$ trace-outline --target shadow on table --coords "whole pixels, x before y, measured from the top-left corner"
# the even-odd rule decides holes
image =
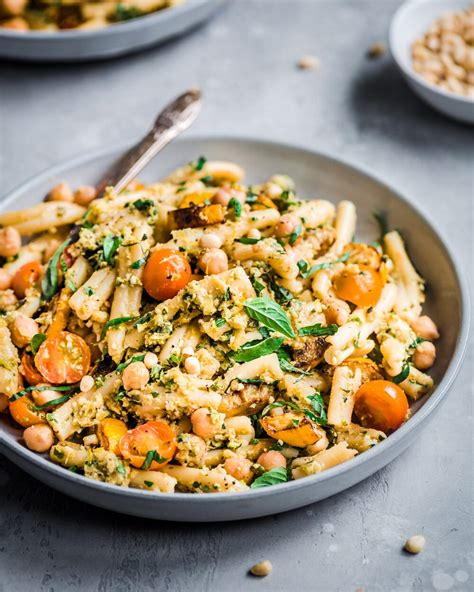
[[[367,68],[358,76],[354,76],[348,100],[356,126],[361,134],[367,131],[379,132],[388,141],[422,148],[426,150],[447,148],[451,151],[466,151],[466,142],[471,138],[472,129],[469,125],[458,122],[439,113],[426,104],[413,93],[391,60],[385,58]],[[436,142],[433,141],[435,131]]]

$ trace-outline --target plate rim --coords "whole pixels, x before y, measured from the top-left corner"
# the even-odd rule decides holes
[[[459,264],[457,256],[444,235],[433,223],[429,215],[425,214],[417,204],[362,165],[329,152],[323,152],[303,143],[299,144],[260,136],[225,134],[190,134],[177,140],[177,143],[194,142],[214,142],[250,143],[262,147],[276,147],[304,153],[330,161],[334,164],[341,165],[383,187],[422,218],[437,238],[449,259],[458,283],[460,299],[460,328],[449,365],[439,383],[422,407],[399,429],[378,445],[348,461],[317,474],[271,487],[232,493],[219,492],[209,496],[186,493],[165,493],[128,488],[93,480],[68,470],[37,454],[4,434],[4,430],[0,428],[0,453],[5,448],[49,473],[81,488],[92,488],[98,493],[132,499],[153,499],[158,503],[164,500],[168,503],[180,503],[185,501],[200,506],[226,501],[229,505],[241,500],[251,502],[287,492],[308,488],[357,470],[360,465],[369,463],[404,440],[408,440],[411,433],[424,426],[444,399],[459,371],[466,351],[470,322],[469,292],[466,277]],[[136,143],[136,138],[131,141],[117,143],[112,147],[104,147],[91,151],[83,151],[80,155],[70,158],[31,176],[5,195],[0,196],[0,211],[6,210],[19,194],[28,191],[30,187],[66,170],[82,166],[95,159],[120,154]]]
[[[32,43],[31,44],[42,41],[58,44],[70,40],[87,40],[94,39],[111,38],[117,35],[130,33],[141,29],[145,26],[164,25],[168,20],[177,18],[181,15],[187,13],[197,10],[206,6],[218,8],[231,0],[187,0],[184,4],[173,6],[138,17],[124,22],[114,23],[110,25],[94,29],[48,31],[34,30],[26,32],[5,29],[0,27],[0,40],[22,40],[25,44]]]

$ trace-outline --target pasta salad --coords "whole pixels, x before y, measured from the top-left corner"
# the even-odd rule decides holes
[[[244,170],[236,164],[199,158],[147,188],[136,180],[118,196],[110,186],[99,200],[93,187],[84,186],[73,191],[66,182],[53,188],[44,202],[25,210],[0,214],[0,408],[24,429],[23,438],[28,449],[49,454],[52,461],[90,478],[122,486],[161,492],[236,492],[268,486],[313,475],[348,460],[378,444],[408,419],[412,402],[430,391],[434,383],[426,371],[435,361],[436,324],[422,312],[425,285],[409,259],[399,232],[383,230],[380,240],[369,244],[355,241],[356,209],[351,201],[299,200],[290,177],[278,174],[260,185],[243,185]]]

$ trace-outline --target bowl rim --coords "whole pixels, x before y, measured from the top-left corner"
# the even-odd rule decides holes
[[[406,0],[395,12],[391,20],[388,34],[390,51],[397,65],[404,75],[418,84],[428,91],[446,98],[466,105],[470,105],[474,107],[473,99],[444,90],[436,85],[425,80],[422,76],[406,65],[400,55],[397,41],[399,37],[399,31],[403,24],[403,19],[412,11],[423,5],[423,0]],[[438,0],[437,5],[440,16],[449,6],[449,0]],[[469,0],[465,0],[466,8],[469,4]]]
[[[165,493],[128,488],[93,480],[82,475],[72,472],[44,457],[29,450],[19,442],[6,435],[0,422],[0,454],[3,447],[10,450],[24,461],[50,473],[52,478],[56,477],[78,487],[78,490],[90,488],[101,494],[124,497],[133,500],[147,500],[164,501],[175,504],[184,502],[196,504],[200,507],[225,500],[229,503],[257,500],[284,493],[304,489],[357,470],[359,465],[369,463],[392,448],[427,421],[443,399],[458,373],[466,350],[470,321],[469,294],[467,282],[454,254],[443,235],[434,226],[430,218],[408,199],[362,165],[353,163],[332,153],[316,150],[307,145],[245,135],[222,134],[196,135],[190,134],[175,142],[226,142],[256,145],[260,148],[281,148],[325,159],[334,164],[342,165],[354,173],[365,177],[389,192],[423,219],[439,241],[455,273],[461,302],[460,311],[460,328],[450,362],[441,380],[420,409],[394,433],[378,445],[346,462],[314,475],[269,487],[233,493],[218,492],[208,496],[185,493]],[[48,168],[21,183],[7,195],[0,198],[0,211],[5,209],[21,195],[38,183],[71,169],[87,165],[92,160],[114,155],[118,157],[136,143],[136,137],[134,140],[86,152]]]
[[[78,29],[51,31],[34,30],[25,32],[6,29],[0,27],[0,39],[10,39],[21,40],[25,42],[50,41],[58,42],[70,40],[112,37],[118,35],[139,30],[145,27],[162,26],[168,21],[174,19],[182,14],[196,10],[205,6],[210,6],[215,5],[216,8],[227,0],[186,0],[186,2],[176,6],[172,6],[137,17],[124,22],[112,23],[106,26],[93,29]]]

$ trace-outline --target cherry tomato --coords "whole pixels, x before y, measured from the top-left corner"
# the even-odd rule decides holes
[[[384,380],[373,380],[362,385],[357,392],[355,396],[355,401],[354,412],[364,427],[374,428],[386,432],[396,430],[406,419],[409,408],[407,398],[402,389],[394,383]]]
[[[23,427],[28,427],[35,424],[46,423],[44,411],[36,411],[33,409],[34,403],[30,396],[26,394],[19,398],[9,403],[9,411],[14,420]]]
[[[119,448],[122,455],[125,459],[129,459],[131,464],[137,468],[141,468],[147,459],[147,454],[152,451],[156,452],[159,458],[151,462],[147,468],[151,470],[156,470],[168,463],[172,459],[176,449],[176,435],[173,429],[167,423],[160,421],[149,421],[129,431],[120,439]]]
[[[40,277],[42,269],[41,264],[37,261],[32,261],[25,264],[18,269],[12,279],[12,287],[17,297],[20,299],[24,298],[27,290],[36,284]]]
[[[89,347],[81,336],[65,331],[61,331],[59,333],[47,338],[41,345],[35,357],[35,365],[46,381],[55,384],[69,384],[78,382],[88,372],[91,359],[91,352]]]
[[[23,375],[29,385],[36,385],[44,381],[43,376],[39,373],[34,364],[32,356],[25,352],[24,352],[21,359],[21,364],[20,369],[21,375]]]
[[[187,259],[183,254],[178,251],[167,248],[163,248],[154,252],[149,259],[144,269],[143,278],[143,285],[148,294],[153,298],[160,301],[174,297],[178,292],[186,286],[191,279],[191,270]]]
[[[380,297],[383,283],[380,274],[372,268],[364,265],[359,265],[358,268],[349,268],[342,271],[336,276],[333,283],[335,291],[337,297],[362,307],[369,307],[375,305]]]

